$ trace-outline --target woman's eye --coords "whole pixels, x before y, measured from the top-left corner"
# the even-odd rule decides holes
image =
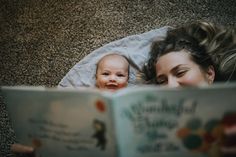
[[[164,85],[162,84],[166,84],[167,81],[164,79],[157,79],[157,84]]]
[[[166,84],[166,81],[158,81],[157,83],[161,85]]]
[[[184,74],[188,71],[186,70],[180,70],[182,71],[178,71],[176,74],[177,77],[181,77],[185,75]]]

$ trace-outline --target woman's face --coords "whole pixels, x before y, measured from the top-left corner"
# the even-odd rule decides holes
[[[164,85],[170,87],[191,86],[202,86],[211,84],[214,80],[215,74],[213,67],[210,67],[206,70],[201,69],[200,66],[193,61],[190,56],[185,50],[180,50],[182,51],[168,53],[160,57],[156,63],[156,75],[157,83],[161,85]]]

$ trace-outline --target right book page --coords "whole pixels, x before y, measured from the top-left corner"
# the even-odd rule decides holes
[[[233,121],[236,122],[236,119],[232,119],[236,114],[236,84],[229,84],[225,85],[216,85],[208,87],[200,88],[168,89],[158,89],[158,87],[141,87],[128,90],[122,94],[118,94],[114,99],[114,104],[113,104],[118,145],[119,155],[121,157],[180,157],[215,157],[220,156],[220,148],[224,142],[224,135],[223,131],[225,127],[230,127]]]

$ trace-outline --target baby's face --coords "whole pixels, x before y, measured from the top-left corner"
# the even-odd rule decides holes
[[[129,75],[128,69],[129,71],[129,64],[127,60],[123,57],[118,55],[110,55],[105,57],[99,62],[96,75],[96,86],[101,89],[107,89],[113,91],[127,86]]]

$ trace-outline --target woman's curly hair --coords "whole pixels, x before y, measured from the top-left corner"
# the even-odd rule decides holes
[[[219,80],[222,81],[236,81],[236,29],[234,28],[229,28],[221,31],[217,34],[215,36],[206,46],[206,49],[209,54],[214,62],[218,70],[219,76]]]
[[[143,68],[143,78],[146,82],[147,83],[156,83],[156,63],[157,61],[161,56],[170,52],[177,52],[182,50],[186,50],[190,55],[192,60],[197,64],[204,70],[205,70],[210,66],[216,67],[211,57],[207,52],[206,47],[211,41],[214,37],[217,32],[221,29],[215,26],[211,23],[203,22],[197,22],[187,26],[181,27],[174,29],[168,31],[167,34],[166,38],[163,40],[155,41],[152,43],[148,61],[145,64]]]

